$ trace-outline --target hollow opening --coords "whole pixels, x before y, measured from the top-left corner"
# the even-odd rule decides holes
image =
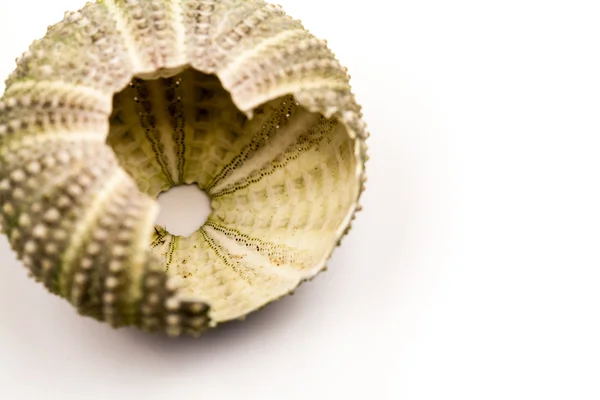
[[[206,221],[212,210],[209,197],[205,192],[199,189],[197,185],[182,185],[175,186],[159,195],[157,200],[159,204],[160,210],[155,224],[164,227],[166,231],[173,235],[188,237],[202,226]]]
[[[217,77],[188,68],[166,75],[133,79],[128,86],[114,96],[107,143],[112,147],[121,166],[135,181],[139,189],[153,198],[158,198],[163,210],[148,247],[150,252],[156,255],[169,275],[182,283],[177,295],[203,300],[210,304],[212,321],[223,321],[237,318],[293,290],[300,282],[313,276],[322,268],[348,222],[358,196],[359,186],[354,141],[350,139],[342,123],[306,109],[291,95],[277,97],[255,108],[251,120],[239,110]],[[206,207],[207,200],[192,200],[189,209],[185,203],[199,194],[193,187],[200,189],[210,198],[211,208]],[[181,231],[176,229],[169,216],[172,211],[186,227]],[[182,190],[190,193],[181,197]]]

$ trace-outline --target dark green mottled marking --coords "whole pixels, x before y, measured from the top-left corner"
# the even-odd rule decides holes
[[[243,148],[235,158],[221,169],[221,170],[206,187],[206,190],[210,190],[222,180],[229,176],[234,170],[238,168],[254,153],[266,145],[269,139],[273,137],[280,128],[286,125],[291,118],[286,115],[291,115],[295,108],[295,104],[293,97],[289,96],[278,109],[274,110],[269,120],[253,138],[251,142]]]
[[[217,224],[217,223],[208,221],[204,224],[223,234],[229,238],[236,241],[239,245],[248,247],[268,257],[271,262],[276,265],[290,264],[294,264],[302,267],[305,263],[309,261],[308,257],[303,257],[298,250],[283,244],[276,244],[271,242],[267,242],[243,233],[236,229]]]
[[[171,78],[167,80],[168,91],[166,91],[167,99],[170,109],[172,129],[173,129],[178,163],[178,179],[180,183],[184,183],[184,176],[186,159],[185,154],[186,147],[185,144],[185,131],[186,121],[182,103],[182,95],[181,82],[176,78]]]
[[[133,80],[132,85],[135,90],[137,95],[134,99],[136,104],[135,107],[140,116],[139,119],[141,125],[144,130],[146,139],[150,142],[156,161],[168,182],[171,186],[175,184],[168,170],[168,165],[164,157],[164,155],[160,147],[160,140],[156,131],[156,123],[155,118],[152,113],[152,106],[147,89],[139,80]]]
[[[165,240],[165,236],[169,233],[165,230],[161,228],[159,231],[159,229],[155,227],[155,234],[156,236],[151,243],[150,248],[153,249],[160,245],[164,244]]]
[[[69,293],[73,280],[74,275],[78,272],[78,267],[71,264],[67,265],[62,254],[47,278],[47,285],[52,292],[65,294]],[[73,169],[69,175],[60,177],[60,183],[52,188],[43,190],[37,197],[43,199],[54,201],[60,196],[65,194],[65,189],[69,182],[82,172],[82,170]],[[60,223],[60,228],[66,231],[77,219],[81,217],[80,213],[74,214],[69,213],[64,216]],[[87,203],[90,199],[89,195],[78,198],[71,198],[72,203],[69,207],[73,210],[80,210],[80,205]],[[78,247],[74,249],[77,255],[90,239],[92,224],[83,232],[85,239],[80,242]],[[91,187],[94,190],[89,193],[94,193],[104,186],[105,182],[101,180],[96,180]],[[82,259],[76,255],[71,262]],[[98,220],[98,216],[94,217],[93,224]],[[61,280],[65,283],[61,286]],[[65,245],[70,242],[65,241]],[[84,171],[89,168],[83,168]]]
[[[169,244],[165,264],[165,271],[168,271],[173,258],[174,251],[176,250],[176,245],[179,239],[179,237],[177,236],[173,236]]]
[[[250,285],[252,285],[251,279],[246,277],[238,267],[231,262],[231,254],[226,251],[209,236],[203,227],[199,231],[209,246],[219,258],[223,260],[224,264],[232,268],[232,270],[238,274],[238,276],[244,280]]]
[[[288,163],[297,159],[304,153],[319,144],[338,124],[335,120],[330,121],[323,118],[317,126],[310,129],[307,133],[300,136],[297,142],[291,145],[280,155],[262,168],[253,172],[248,176],[228,186],[219,192],[211,193],[212,197],[214,198],[226,195],[247,187],[262,180],[265,177],[274,173],[277,169],[284,168]]]

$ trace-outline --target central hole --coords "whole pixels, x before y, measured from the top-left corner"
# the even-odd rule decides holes
[[[206,221],[212,211],[208,195],[203,191],[199,189],[197,185],[182,185],[173,187],[167,191],[160,194],[158,198],[158,202],[160,209],[156,224],[163,227],[170,233],[174,235],[187,237],[199,229]]]

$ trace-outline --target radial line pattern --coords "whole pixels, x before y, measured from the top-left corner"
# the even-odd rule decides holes
[[[90,3],[49,28],[46,36],[32,44],[8,79],[0,105],[0,221],[20,260],[49,290],[69,300],[81,313],[116,326],[135,325],[147,330],[198,336],[207,328],[244,316],[295,290],[299,284],[322,271],[333,250],[350,227],[364,183],[367,132],[346,71],[326,45],[277,7],[258,0],[102,0]],[[171,235],[166,227],[154,226],[157,209],[155,197],[178,184],[194,184],[209,194],[213,210],[206,223],[189,237]]]

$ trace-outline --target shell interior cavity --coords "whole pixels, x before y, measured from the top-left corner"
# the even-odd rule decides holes
[[[19,259],[49,291],[68,300],[80,313],[118,327],[131,325],[172,335],[197,335],[219,323],[240,318],[289,293],[323,269],[333,250],[350,227],[364,183],[367,133],[346,72],[323,41],[315,37],[276,6],[254,0],[102,0],[66,14],[64,20],[48,28],[46,36],[32,44],[6,82],[6,90],[0,102],[0,210],[2,227]],[[212,212],[202,227],[188,237],[174,235],[156,224],[157,196],[173,186],[195,184],[210,197]]]

